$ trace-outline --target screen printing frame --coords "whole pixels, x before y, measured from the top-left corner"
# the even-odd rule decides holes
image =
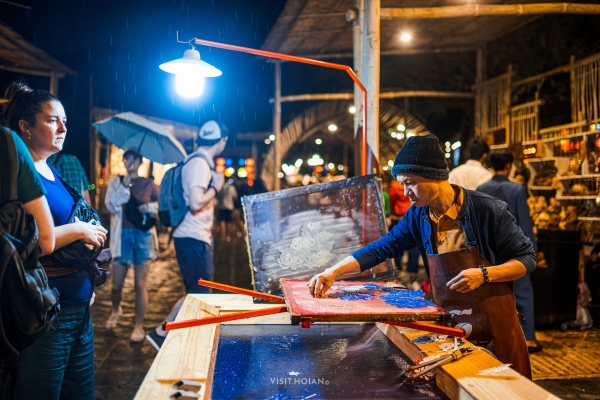
[[[135,400],[164,400],[176,391],[170,386],[182,379],[197,381],[203,385],[199,393],[200,399],[211,399],[213,376],[220,334],[220,323],[170,331],[149,370],[136,395]],[[482,374],[478,371],[501,366],[501,362],[482,351],[477,351],[468,356],[438,368],[436,383],[450,399],[514,400],[545,399],[559,399],[511,369],[490,375]],[[268,308],[273,304],[254,304],[250,296],[231,294],[188,294],[177,317],[176,321]],[[431,333],[418,331],[377,323],[378,328],[413,361],[419,360],[437,350],[438,343],[420,344],[412,343],[411,339]],[[290,313],[277,314],[229,322],[229,324],[291,324]]]
[[[258,291],[275,294],[281,293],[280,278],[307,279],[340,261],[348,255],[387,234],[387,230],[380,178],[376,175],[366,175],[347,179],[242,197],[244,221],[247,228],[246,243],[249,256],[253,288]],[[380,280],[395,276],[394,259],[389,259],[368,270],[345,276],[345,280]],[[293,243],[302,238],[313,241],[313,248],[303,248],[306,242]]]

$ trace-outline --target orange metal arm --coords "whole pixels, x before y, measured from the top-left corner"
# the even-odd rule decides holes
[[[283,306],[276,306],[278,307],[267,308],[259,310],[246,311],[224,315],[195,319],[171,322],[162,322],[162,328],[166,331],[191,327],[231,321],[236,320],[287,312],[287,307]]]
[[[447,335],[461,338],[465,338],[466,336],[465,332],[461,329],[438,325],[420,322],[395,322],[387,321],[386,324],[405,327],[414,329]]]
[[[246,295],[271,301],[279,303],[285,303],[284,297],[272,295],[252,290],[245,289],[237,287],[219,283],[214,282],[202,279],[199,279],[198,282],[199,285],[216,289],[228,292]]]
[[[346,65],[334,63],[274,52],[238,46],[194,38],[195,44],[224,49],[238,52],[242,52],[261,56],[308,64],[329,68],[342,70],[346,71],[351,78],[361,90],[363,94],[363,105],[362,109],[363,121],[362,131],[363,131],[362,145],[363,149],[362,166],[361,164],[362,175],[367,175],[367,161],[368,157],[367,138],[367,90],[352,69],[352,68]]]

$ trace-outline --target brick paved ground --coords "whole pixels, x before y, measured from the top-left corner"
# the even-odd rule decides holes
[[[98,400],[111,399],[133,399],[157,352],[147,341],[136,344],[129,343],[129,337],[133,329],[134,317],[134,303],[133,270],[130,269],[125,282],[122,305],[124,313],[115,331],[109,331],[104,328],[105,321],[111,311],[110,292],[110,282],[96,290],[96,299],[92,309],[92,315],[95,334],[95,361],[96,375],[95,392]],[[175,258],[173,246],[166,246],[167,236],[163,234],[160,238],[161,255],[150,267],[147,284],[149,299],[149,305],[143,327],[148,332],[162,322],[174,303],[186,293]],[[245,240],[240,232],[232,236],[232,242],[224,243],[216,240],[214,253],[215,265],[215,281],[252,289],[251,277]]]

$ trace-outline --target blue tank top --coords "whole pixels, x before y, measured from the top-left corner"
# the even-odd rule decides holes
[[[74,200],[69,192],[65,187],[58,177],[61,175],[58,172],[52,165],[48,164],[54,176],[54,180],[52,181],[47,179],[40,174],[40,177],[46,190],[46,196],[55,226],[60,226],[66,224],[70,216],[75,204]]]
[[[90,277],[87,271],[83,270],[79,270],[71,274],[53,277],[49,277],[48,282],[50,287],[55,287],[60,292],[60,303],[63,308],[79,307],[88,304],[91,297],[92,289]],[[66,224],[72,212],[75,202],[72,196],[59,178],[60,174],[52,165],[48,164],[54,176],[53,181],[47,179],[40,174],[40,177],[46,190],[46,196],[55,226],[60,226]]]

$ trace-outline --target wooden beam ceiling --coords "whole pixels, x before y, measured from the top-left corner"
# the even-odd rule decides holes
[[[425,19],[435,19],[488,16],[513,16],[532,15],[555,14],[600,14],[600,5],[596,4],[564,3],[538,3],[534,4],[504,4],[500,5],[480,4],[475,4],[456,6],[430,7],[418,8],[381,8],[381,20],[396,19],[404,20]]]

